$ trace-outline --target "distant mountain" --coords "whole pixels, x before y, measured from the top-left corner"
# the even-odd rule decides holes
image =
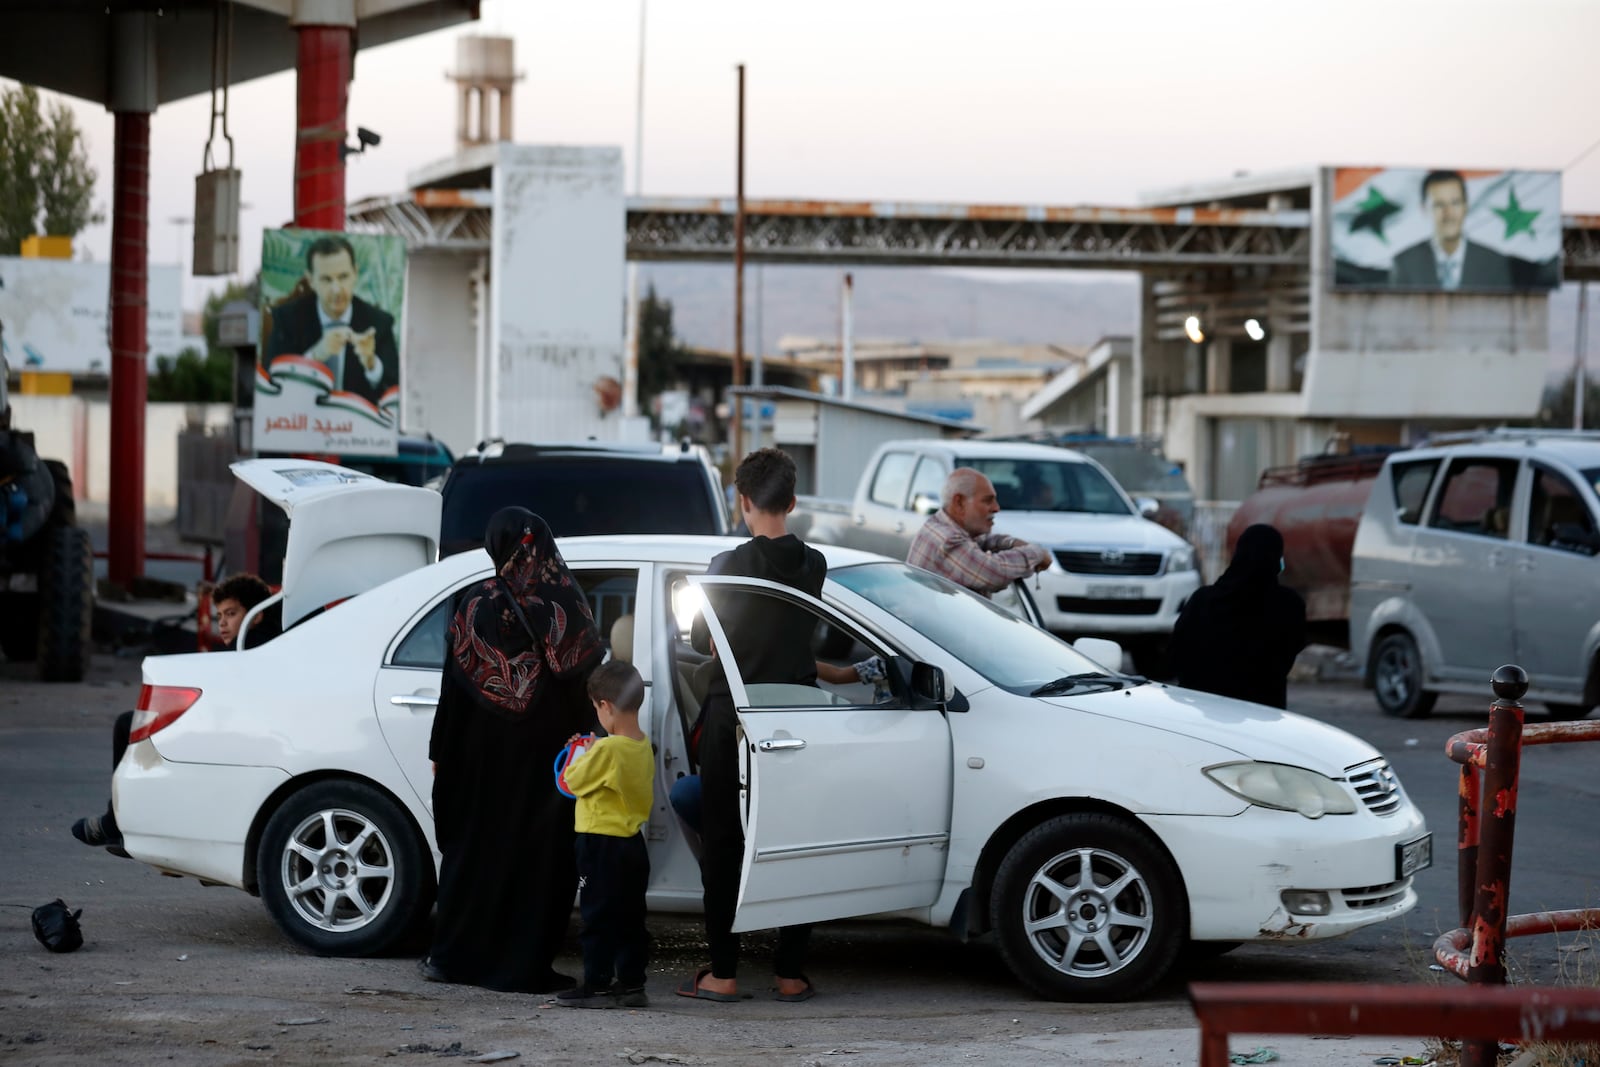
[[[1104,335],[1134,333],[1137,293],[1134,275],[1067,272],[1018,280],[987,279],[974,272],[908,268],[863,268],[854,270],[854,315],[856,336],[929,341],[978,338],[1014,343],[1089,345]],[[770,354],[779,338],[791,334],[831,338],[839,336],[842,269],[829,267],[766,266],[746,268],[746,348],[753,353],[758,323]],[[722,350],[732,349],[733,271],[727,265],[643,264],[640,285],[654,284],[659,295],[673,302],[675,329],[688,344]],[[1565,376],[1571,369],[1576,328],[1577,285],[1569,284],[1550,295],[1549,376]],[[1589,366],[1600,371],[1600,288],[1596,286],[1590,297]]]
[[[930,341],[979,337],[1012,343],[1089,344],[1108,334],[1132,333],[1138,292],[1133,276],[1061,274],[1060,280],[999,281],[948,270],[904,268],[865,268],[853,270],[855,336]],[[767,266],[746,268],[746,349],[754,352],[758,325],[770,354],[782,335],[839,337],[842,270],[828,267]],[[654,284],[658,295],[673,302],[675,331],[688,344],[722,350],[733,348],[733,277],[732,267],[717,265],[643,264],[640,287]]]

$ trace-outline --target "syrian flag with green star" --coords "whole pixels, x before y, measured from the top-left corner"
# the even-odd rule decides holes
[[[1552,289],[1560,284],[1561,224],[1560,172],[1509,170],[1462,170],[1410,168],[1337,168],[1332,171],[1329,235],[1336,288],[1383,289],[1417,291],[1520,291]]]

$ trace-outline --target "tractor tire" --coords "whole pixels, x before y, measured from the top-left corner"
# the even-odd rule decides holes
[[[43,463],[51,475],[55,493],[48,525],[52,527],[65,526],[74,526],[76,522],[76,514],[75,501],[70,473],[65,463],[55,460],[44,460]]]
[[[45,540],[43,565],[39,578],[40,597],[39,602],[37,672],[42,681],[80,682],[87,673],[92,648],[91,635],[93,608],[93,557],[91,540],[87,530],[66,526],[48,529],[41,535]]]

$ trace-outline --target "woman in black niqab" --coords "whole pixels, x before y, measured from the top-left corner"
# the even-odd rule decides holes
[[[572,802],[556,790],[550,767],[569,736],[593,729],[594,716],[583,686],[588,674],[603,658],[603,647],[585,596],[563,562],[547,524],[524,508],[506,508],[493,515],[484,538],[497,574],[459,593],[447,637],[447,660],[429,746],[436,771],[433,792],[436,838],[442,855],[435,936],[422,973],[430,978],[519,992],[548,992],[573,985],[573,980],[554,971],[551,962],[562,946],[576,891]]]
[[[1228,569],[1213,585],[1196,590],[1179,616],[1168,651],[1176,682],[1180,686],[1282,708],[1287,704],[1287,678],[1295,659],[1306,643],[1304,601],[1297,593],[1278,584],[1283,558],[1283,537],[1269,524],[1254,524],[1241,533]]]

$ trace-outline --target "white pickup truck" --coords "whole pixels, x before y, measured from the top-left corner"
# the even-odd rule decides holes
[[[880,446],[866,466],[852,502],[802,496],[789,528],[809,542],[856,548],[903,560],[925,518],[939,508],[942,484],[955,467],[972,467],[984,473],[995,486],[1001,509],[993,529],[1049,548],[1052,565],[1027,584],[1046,628],[1071,635],[1113,636],[1146,664],[1171,632],[1182,604],[1201,583],[1191,545],[1145,516],[1154,512],[1155,502],[1133,502],[1097,462],[1069,449],[1027,443],[929,440],[892,441]]]

